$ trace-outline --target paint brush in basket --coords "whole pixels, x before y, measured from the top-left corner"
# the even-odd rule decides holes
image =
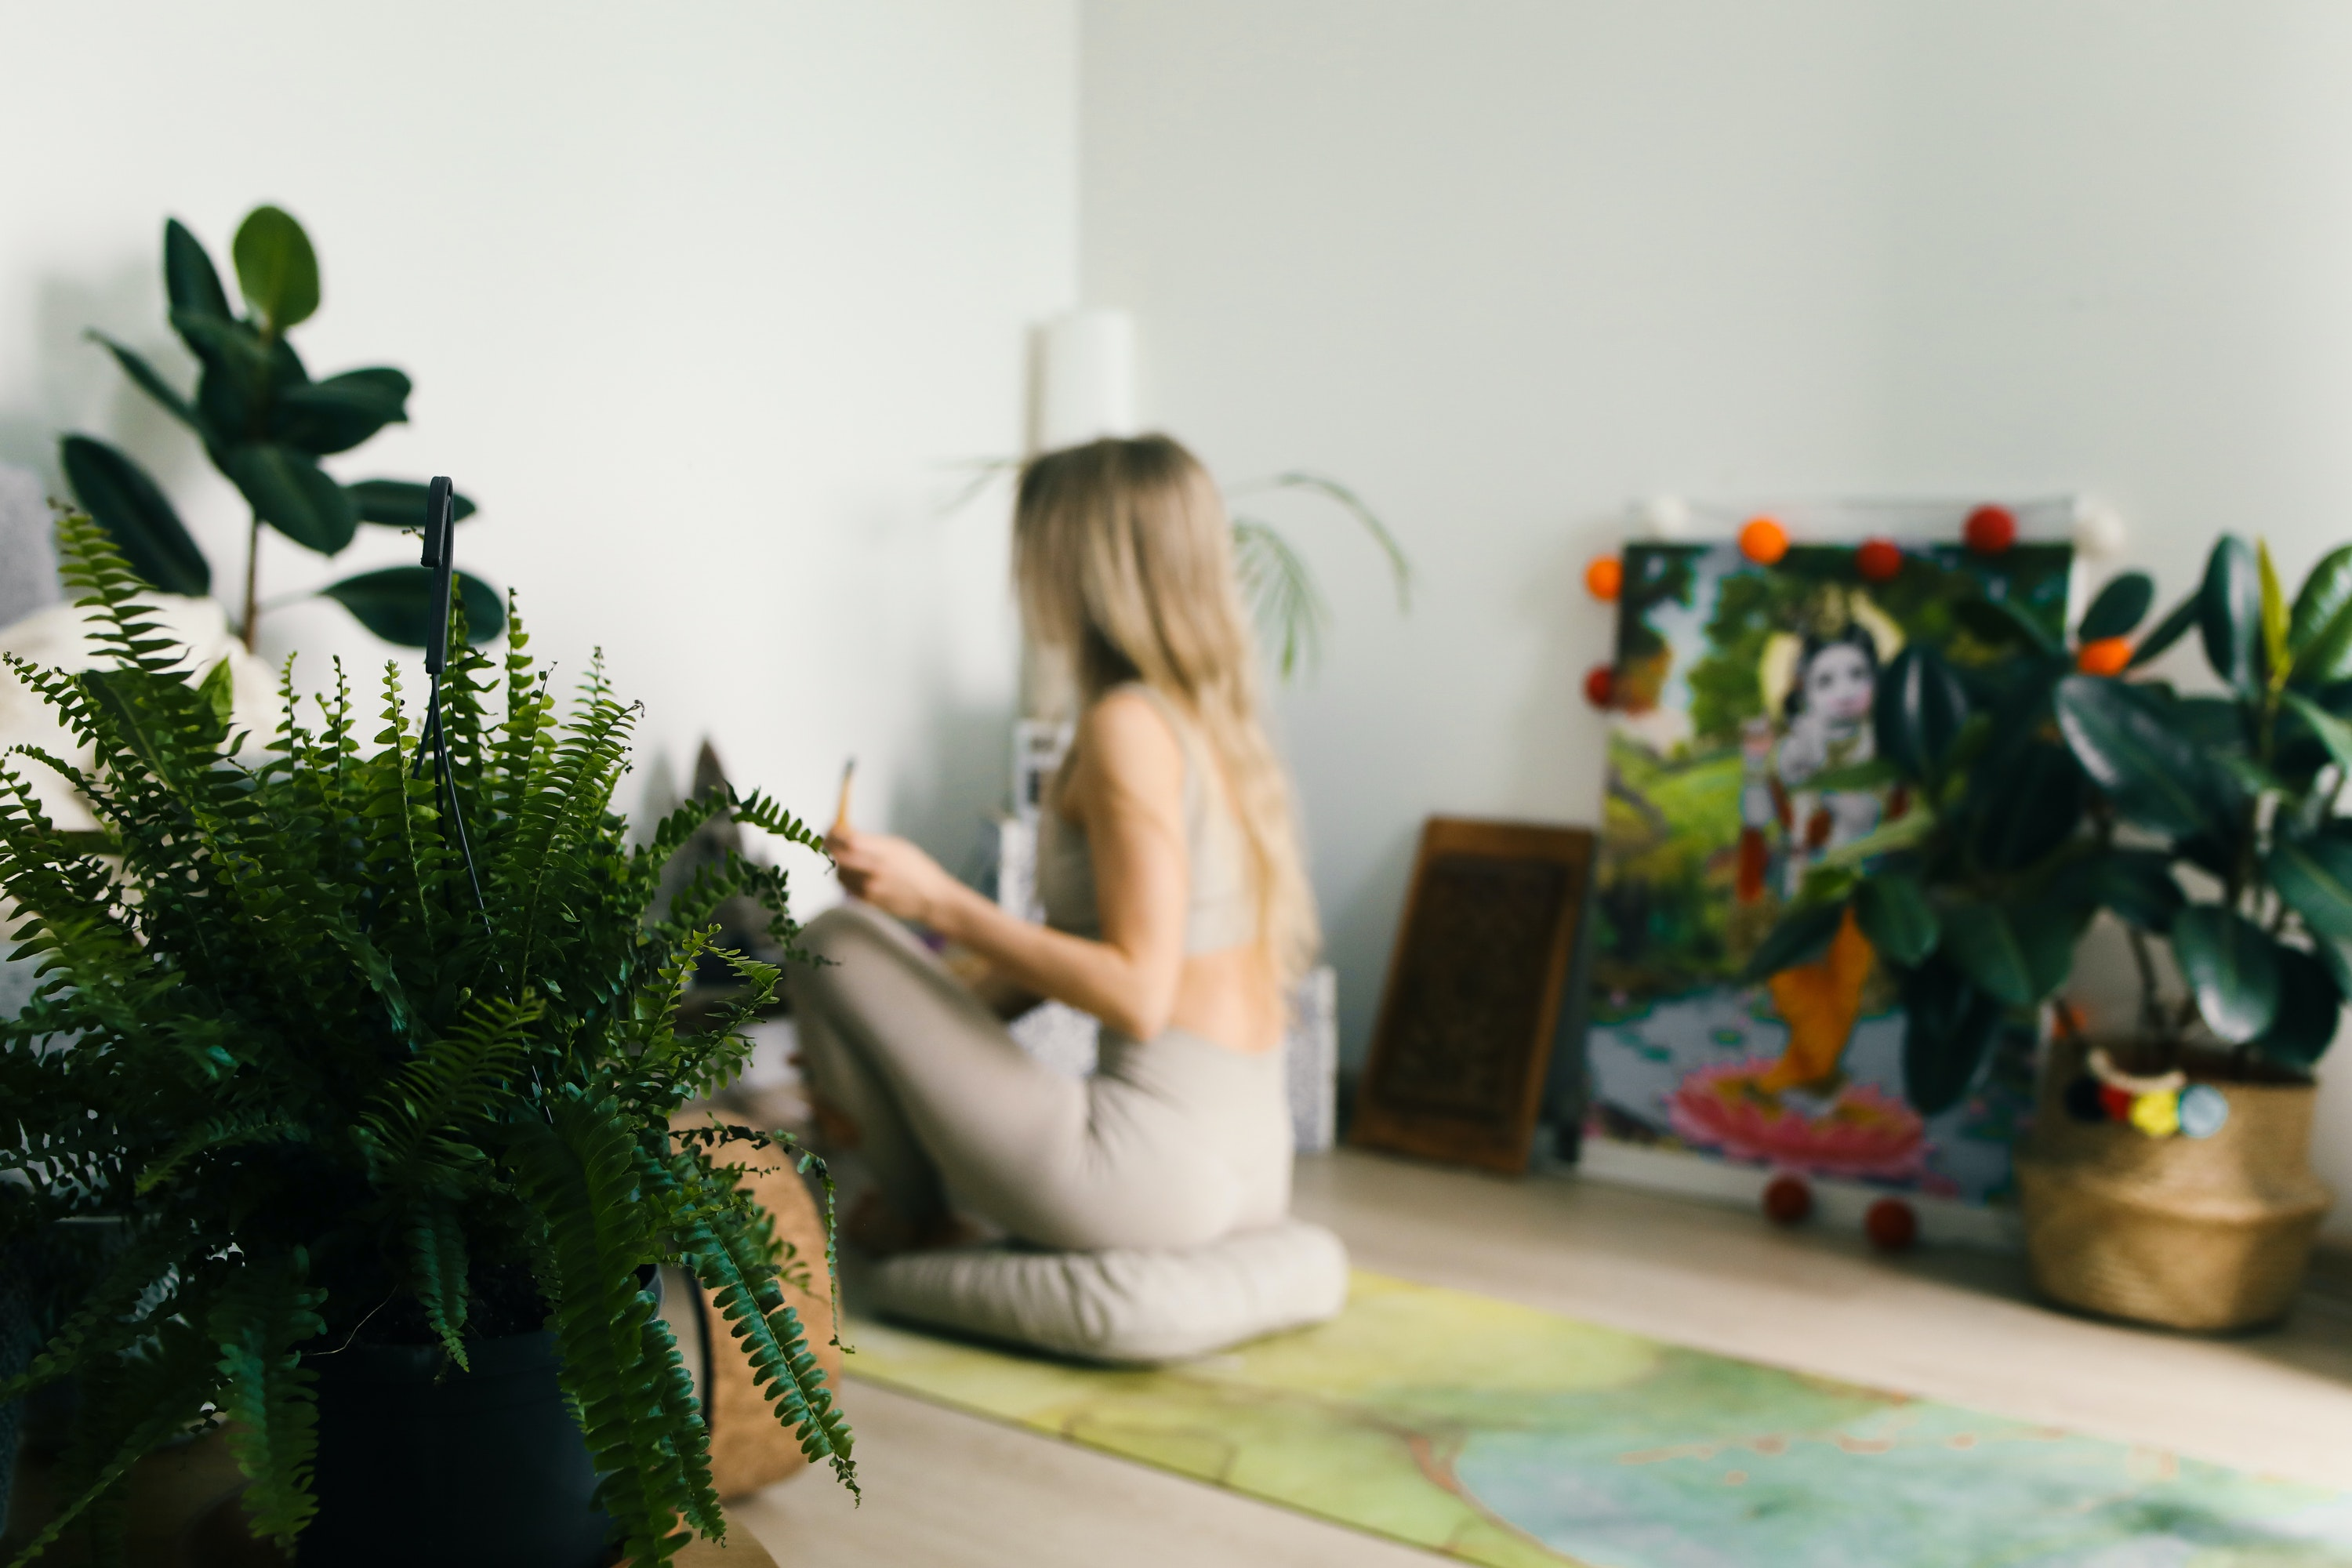
[[[845,762],[841,782],[835,816],[827,835],[828,838],[842,837],[850,831],[850,812],[856,762],[854,755]]]

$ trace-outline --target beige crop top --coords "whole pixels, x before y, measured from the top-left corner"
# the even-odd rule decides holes
[[[1184,952],[1189,955],[1224,950],[1252,942],[1257,933],[1257,914],[1238,826],[1222,792],[1212,787],[1212,773],[1200,737],[1166,697],[1139,681],[1116,689],[1139,691],[1157,708],[1176,733],[1183,756],[1182,809],[1189,876],[1189,900]],[[1083,826],[1063,817],[1049,794],[1039,818],[1035,885],[1051,928],[1097,940],[1101,928],[1090,850]]]

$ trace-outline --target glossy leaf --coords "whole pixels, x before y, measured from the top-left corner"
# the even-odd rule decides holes
[[[2315,935],[2341,942],[2352,942],[2352,842],[2335,833],[2324,832],[2301,837],[2281,837],[2263,862],[2265,878]]]
[[[387,568],[346,578],[320,592],[345,605],[370,631],[387,641],[411,647],[430,647],[441,623],[433,598],[435,574],[421,565]],[[504,606],[499,592],[480,579],[460,573],[456,579],[466,620],[467,641],[478,644],[490,642],[504,630]]]
[[[2086,778],[2083,767],[2067,746],[2031,739],[2001,757],[1998,766],[1975,771],[1970,783],[1979,800],[1977,820],[1977,853],[1987,867],[1999,870],[2021,869],[2037,863],[2075,834],[2084,817]]]
[[[1864,880],[1854,898],[1854,909],[1861,931],[1882,955],[1895,963],[1908,966],[1919,964],[1933,952],[1941,934],[1941,923],[1918,879],[1903,873],[1885,872]]]
[[[2058,721],[2077,760],[2126,817],[2174,837],[2198,833],[2224,837],[2233,831],[2244,795],[2237,782],[2166,725],[2147,702],[2119,682],[2077,674],[2061,681],[2053,700]]]
[[[1842,924],[1846,906],[1843,903],[1800,904],[1790,910],[1770,931],[1743,970],[1741,982],[1751,984],[1790,968],[1819,959]]]
[[[2332,759],[2342,767],[2352,773],[2352,725],[2297,691],[2284,693],[2284,701],[2311,730]]]
[[[223,455],[222,466],[260,519],[308,548],[331,555],[348,545],[356,529],[357,516],[344,490],[305,454],[278,443],[254,442],[232,447]]]
[[[153,586],[166,592],[201,597],[210,592],[210,566],[170,502],[152,479],[127,455],[96,438],[76,435],[64,437],[60,444],[61,463],[74,495],[121,550],[134,572]]]
[[[425,526],[429,486],[421,482],[387,479],[368,479],[346,487],[362,521],[384,526],[422,531]],[[478,511],[478,506],[461,493],[452,492],[452,521],[461,521]]]
[[[198,311],[226,319],[232,311],[217,273],[206,251],[188,229],[176,219],[168,219],[164,232],[163,268],[168,304],[173,310]]]
[[[341,452],[362,443],[387,424],[407,420],[404,401],[412,387],[408,376],[394,368],[380,367],[350,372],[279,392],[269,412],[269,428],[273,438],[316,456]]]
[[[2340,1023],[2344,995],[2327,963],[2320,956],[2280,944],[2274,952],[2279,976],[2277,1013],[2270,1027],[2250,1043],[2256,1051],[2272,1060],[2298,1068],[2310,1067],[2330,1047]]]
[[[106,348],[132,382],[181,422],[207,442],[213,439],[208,426],[190,400],[161,375],[142,355],[93,330],[85,335]]]
[[[2141,623],[2154,598],[2154,582],[2146,573],[2126,572],[2109,581],[2092,602],[2077,628],[2077,636],[2082,642],[2126,635]]]
[[[1923,1116],[1934,1116],[1961,1102],[1977,1077],[2003,1017],[2000,1004],[1977,988],[1952,963],[1938,956],[1905,976],[1901,990],[1906,1018],[1903,1057],[1905,1099]]]
[[[2199,596],[2199,624],[2208,660],[2222,681],[2242,690],[2252,690],[2261,684],[2261,594],[2254,554],[2241,539],[2225,533],[2214,545]]]
[[[2295,596],[2290,617],[2289,642],[2297,653],[2304,651],[2319,634],[2347,609],[2352,609],[2352,543],[2333,550],[2314,565]]]
[[[253,210],[241,224],[232,244],[232,257],[242,293],[257,320],[273,334],[281,334],[316,312],[320,298],[319,267],[311,244],[298,221],[280,208],[267,204]]]
[[[2235,1045],[2250,1041],[2271,1027],[2278,1011],[2280,984],[2277,944],[2256,926],[2233,911],[2218,906],[2200,904],[2184,909],[2174,918],[2171,939],[2175,955],[2206,1026],[2221,1039]]]
[[[2179,604],[2136,646],[2129,668],[2138,668],[2158,658],[2180,640],[2198,622],[2201,595],[2193,594]]]
[[[2005,1005],[2022,1007],[2036,1005],[2063,983],[2071,965],[2076,928],[2063,911],[2045,906],[1969,902],[1955,904],[1944,911],[1942,952],[1973,985]]]
[[[1969,711],[1968,699],[1959,679],[1941,656],[1925,645],[1914,644],[1905,648],[1879,678],[1874,701],[1876,750],[1911,778],[1927,780],[1938,776]]]
[[[2129,924],[2161,934],[2169,931],[2173,919],[2187,900],[2171,871],[2171,858],[2159,850],[2109,849],[2094,860],[2089,886],[2096,904],[2109,910]]]

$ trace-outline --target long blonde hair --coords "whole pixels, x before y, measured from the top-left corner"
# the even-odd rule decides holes
[[[1234,571],[1230,524],[1222,498],[1203,466],[1179,443],[1163,435],[1110,438],[1038,456],[1021,473],[1013,531],[1013,571],[1024,621],[1038,651],[1067,660],[1085,705],[1123,682],[1140,680],[1196,721],[1226,790],[1247,855],[1258,912],[1258,946],[1286,986],[1305,973],[1319,946],[1318,922],[1304,865],[1290,784],[1261,722],[1257,657]]]

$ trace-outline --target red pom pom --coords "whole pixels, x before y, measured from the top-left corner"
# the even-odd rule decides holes
[[[1885,1197],[1874,1202],[1865,1214],[1864,1228],[1872,1246],[1884,1253],[1906,1250],[1916,1241],[1918,1230],[1917,1217],[1911,1205],[1899,1198]]]
[[[1584,692],[1590,703],[1597,709],[1607,710],[1612,706],[1614,699],[1615,672],[1612,666],[1602,664],[1591,667],[1584,679]]]
[[[1791,1173],[1782,1173],[1776,1176],[1766,1185],[1761,1195],[1762,1208],[1767,1216],[1777,1225],[1790,1226],[1800,1223],[1809,1216],[1813,1205],[1813,1199],[1809,1184],[1801,1177]]]
[[[2018,527],[2014,514],[2005,507],[1990,504],[1978,507],[1969,513],[1964,527],[1964,540],[1969,549],[1978,553],[1990,555],[2002,553],[2011,548],[2016,541]]]
[[[1873,539],[1863,543],[1856,551],[1856,568],[1864,579],[1874,582],[1885,582],[1896,576],[1902,569],[1904,559],[1901,550],[1889,540]]]
[[[2101,1106],[2109,1121],[2129,1124],[2133,1098],[2131,1092],[2121,1088],[2102,1082],[2099,1087],[2098,1096]]]

